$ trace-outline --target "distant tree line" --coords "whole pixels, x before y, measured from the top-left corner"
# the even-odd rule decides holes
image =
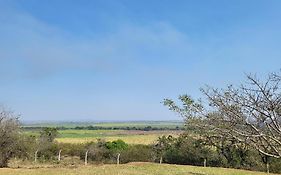
[[[132,126],[125,127],[121,126],[119,127],[117,126],[111,127],[95,126],[91,125],[89,126],[78,126],[70,128],[71,127],[54,127],[58,130],[94,130],[131,130],[148,131],[161,131],[168,130],[172,131],[177,130],[185,130],[184,126],[166,127],[161,127],[163,126],[158,127],[154,126],[142,126],[144,127]],[[45,127],[23,127],[24,130],[40,130],[43,128],[47,128]]]

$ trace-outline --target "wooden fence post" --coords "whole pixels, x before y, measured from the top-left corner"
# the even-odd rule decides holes
[[[36,150],[35,153],[34,157],[35,155],[34,159],[35,164],[37,162],[37,158],[38,150]]]
[[[85,154],[85,165],[87,165],[88,161],[88,151],[89,153],[88,149]]]
[[[58,161],[61,161],[61,152],[62,150],[60,148],[58,156]]]
[[[206,157],[205,159],[204,157],[204,167],[206,167],[207,161]]]
[[[117,165],[121,164],[120,163],[120,153],[118,153],[117,156]]]

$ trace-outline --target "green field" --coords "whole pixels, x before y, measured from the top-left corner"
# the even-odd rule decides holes
[[[121,139],[127,143],[130,144],[153,144],[157,139],[159,137],[163,135],[170,135],[168,134],[175,136],[181,133],[181,131],[144,131],[122,130],[73,130],[69,129],[71,130],[59,130],[59,135],[57,139],[55,139],[59,142],[68,143],[79,143],[92,142],[90,141],[96,142],[98,138],[99,139],[104,139],[107,141],[111,141],[119,139]],[[26,131],[24,132],[28,135],[39,135],[39,131]]]
[[[242,170],[221,168],[201,167],[181,165],[175,165],[161,164],[163,165],[152,163],[128,163],[130,164],[114,165],[95,165],[72,167],[64,168],[60,167],[38,168],[20,168],[12,169],[10,168],[0,169],[0,174],[7,175],[39,175],[37,174],[44,175],[266,175],[266,173],[250,171]]]
[[[38,136],[40,131],[40,127],[63,127],[69,129],[64,130],[59,130],[59,135],[57,139],[55,139],[59,142],[68,143],[76,143],[95,142],[99,139],[104,139],[107,141],[111,141],[119,139],[125,140],[124,141],[129,144],[154,144],[158,137],[165,135],[171,135],[175,136],[179,135],[182,131],[165,130],[150,131],[130,130],[89,130],[83,129],[79,130],[75,129],[71,129],[69,128],[74,128],[78,126],[89,126],[89,125],[107,128],[114,127],[134,127],[143,128],[148,126],[160,128],[171,128],[182,127],[183,123],[179,121],[136,121],[134,122],[96,122],[92,123],[90,122],[86,123],[80,122],[75,122],[41,123],[36,123],[27,125],[23,125],[25,134]],[[27,129],[30,127],[39,127],[39,129]]]

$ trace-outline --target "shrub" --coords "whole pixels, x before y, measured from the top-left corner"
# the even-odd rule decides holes
[[[127,149],[121,152],[121,161],[122,163],[135,162],[149,162],[153,161],[152,158],[153,150],[152,152],[152,147],[148,145],[129,145]]]

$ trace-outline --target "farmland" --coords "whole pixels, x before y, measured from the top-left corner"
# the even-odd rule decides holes
[[[50,175],[48,174],[57,175],[65,174],[72,175],[88,175],[92,174],[99,175],[107,175],[111,174],[122,175],[155,175],[153,174],[162,175],[266,175],[266,173],[251,171],[232,169],[221,168],[201,167],[182,165],[175,165],[161,164],[163,165],[152,163],[142,163],[136,162],[134,163],[125,164],[119,165],[95,165],[87,166],[67,167],[52,167],[30,168],[27,167],[23,168],[17,168],[13,169],[9,168],[1,169],[0,174],[11,175],[35,175],[39,174],[44,175]]]
[[[175,136],[179,135],[182,131],[174,130],[172,129],[178,127],[182,127],[182,122],[163,122],[158,122],[115,122],[106,123],[108,122],[100,123],[96,123],[92,126],[97,126],[107,128],[107,129],[91,130],[81,129],[70,129],[78,126],[82,127],[85,126],[89,126],[85,123],[60,123],[62,124],[56,123],[45,123],[29,125],[25,126],[25,133],[28,135],[33,135],[38,136],[40,129],[31,130],[30,127],[63,127],[66,129],[59,130],[59,134],[56,140],[63,143],[77,143],[94,142],[98,139],[104,139],[107,141],[111,141],[119,139],[125,140],[124,141],[129,144],[153,144],[157,139],[159,137],[163,135],[171,135]],[[144,128],[149,126],[152,127],[156,127],[163,130],[146,131],[136,130],[116,130],[108,129],[109,127],[131,127]],[[166,127],[171,130],[165,130]]]
[[[121,139],[127,143],[130,144],[150,144],[154,143],[157,139],[159,137],[163,135],[177,135],[181,132],[179,131],[130,131],[120,130],[116,131],[116,130],[112,131],[104,130],[61,130],[63,131],[59,131],[60,135],[56,140],[59,142],[68,143],[77,143],[94,142],[98,139],[104,139],[107,141],[111,141],[119,139]]]

